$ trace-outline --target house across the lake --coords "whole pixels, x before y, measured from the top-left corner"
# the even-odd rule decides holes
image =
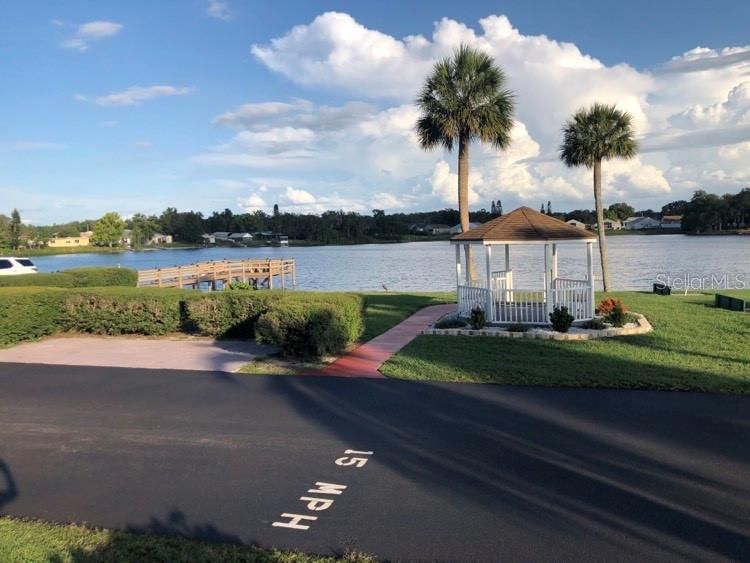
[[[450,230],[450,234],[459,234],[459,233],[463,232],[462,229],[461,224],[458,224],[453,226]],[[474,229],[481,225],[479,224],[481,223],[471,222],[469,224],[469,230]]]
[[[660,228],[665,229],[681,229],[682,217],[681,215],[666,215],[661,218]]]
[[[154,233],[149,240],[149,244],[154,245],[173,244],[173,239],[172,235],[167,235],[160,233]]]
[[[574,219],[569,219],[571,220],[566,221],[567,224],[580,229],[585,230],[587,229],[587,225],[584,223]]]
[[[85,232],[76,237],[53,237],[47,242],[47,246],[55,248],[90,246],[90,238],[91,234],[89,232]]]
[[[623,225],[626,230],[634,230],[657,229],[660,225],[660,221],[657,220],[650,217],[636,216],[638,217],[631,217],[627,219],[623,222]]]
[[[240,232],[236,233],[232,233],[229,235],[229,239],[236,244],[243,244],[249,242],[253,240],[253,235],[246,232]]]
[[[603,223],[605,230],[622,230],[622,223],[618,220],[614,219],[604,219]],[[598,224],[594,223],[594,229],[598,229]]]

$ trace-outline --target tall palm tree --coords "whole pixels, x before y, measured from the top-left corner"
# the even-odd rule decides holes
[[[618,109],[613,105],[596,103],[589,108],[579,109],[563,127],[563,141],[560,147],[560,158],[567,167],[582,166],[593,170],[594,195],[598,228],[599,244],[604,292],[610,288],[601,186],[601,172],[602,160],[617,158],[629,159],[637,154],[638,146],[635,140],[631,115]]]
[[[458,203],[462,231],[469,230],[469,210],[468,191],[469,169],[469,147],[472,140],[489,143],[498,149],[505,149],[510,143],[510,135],[514,122],[513,117],[514,105],[513,94],[505,88],[505,74],[490,56],[463,44],[451,56],[436,63],[431,74],[427,78],[416,102],[421,114],[417,122],[416,128],[421,148],[428,150],[441,146],[450,151],[458,145]],[[470,245],[465,245],[466,265],[471,280],[476,281],[476,272],[471,256]]]

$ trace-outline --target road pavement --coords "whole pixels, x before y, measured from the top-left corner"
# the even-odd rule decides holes
[[[678,393],[534,388],[317,377],[237,376],[226,373],[12,364],[0,364],[0,513],[220,541],[253,543],[331,555],[354,549],[397,560],[485,561],[749,560],[750,555],[750,397]]]

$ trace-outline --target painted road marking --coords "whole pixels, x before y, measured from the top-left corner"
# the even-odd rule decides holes
[[[317,520],[318,516],[304,514],[283,512],[280,517],[281,519],[272,523],[272,527],[279,527],[297,530],[310,530],[310,525],[302,522],[312,523]],[[348,449],[343,453],[348,455],[337,458],[334,463],[338,466],[360,468],[364,467],[369,460],[369,456],[373,455],[374,451],[361,451]],[[320,512],[330,509],[334,503],[334,498],[315,496],[302,496],[298,499],[305,503],[306,509],[311,512]],[[347,485],[317,481],[314,488],[308,489],[307,494],[337,496],[342,494],[347,489]]]

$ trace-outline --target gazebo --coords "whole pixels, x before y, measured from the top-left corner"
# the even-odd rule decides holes
[[[487,222],[474,229],[455,235],[450,240],[456,250],[456,273],[459,316],[468,317],[473,308],[480,307],[485,311],[487,322],[494,323],[549,324],[549,315],[555,307],[565,306],[576,321],[590,320],[594,315],[595,284],[593,266],[593,246],[596,241],[596,234],[577,228],[555,218],[526,207],[521,207],[507,214]],[[515,245],[542,245],[544,253],[543,288],[515,288],[509,250]],[[588,269],[586,279],[567,279],[558,277],[558,245],[579,245],[585,249]],[[471,282],[468,269],[462,274],[461,246],[484,246],[485,264],[483,279]],[[504,245],[504,270],[493,269],[492,250],[495,245]]]

